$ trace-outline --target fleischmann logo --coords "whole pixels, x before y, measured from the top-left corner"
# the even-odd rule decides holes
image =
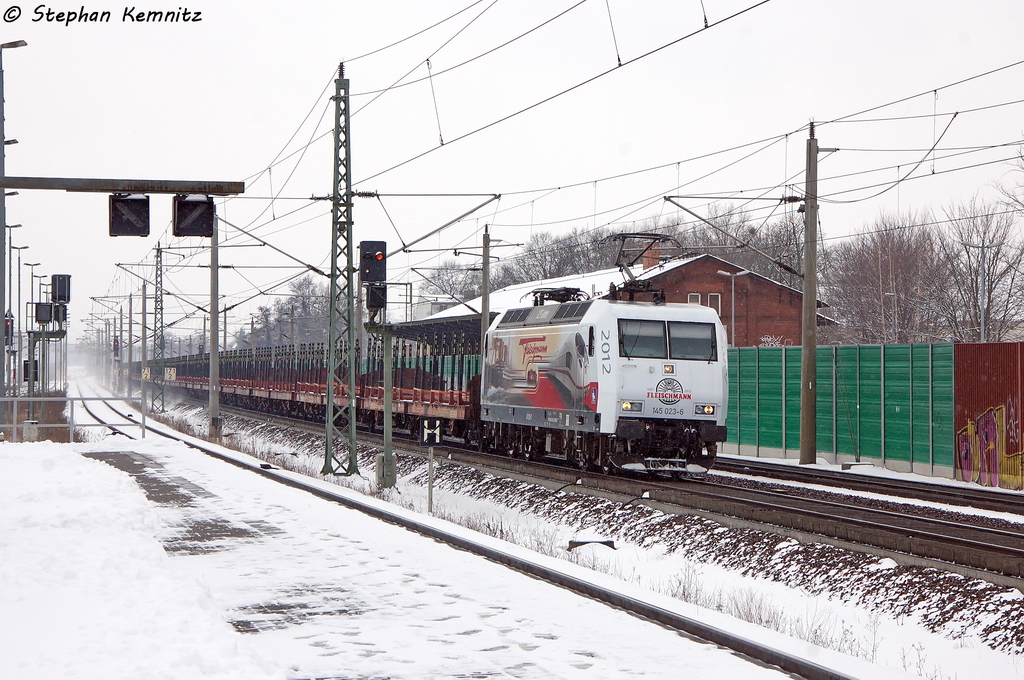
[[[667,405],[675,404],[681,400],[691,399],[691,394],[685,391],[680,383],[677,380],[670,378],[659,381],[654,391],[647,391],[647,398],[657,399]]]

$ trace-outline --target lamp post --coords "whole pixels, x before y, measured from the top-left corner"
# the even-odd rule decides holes
[[[11,323],[11,345],[6,346],[5,359],[4,365],[5,369],[5,380],[10,379],[11,373],[11,347],[14,343],[14,327],[12,307],[12,295],[13,291],[12,280],[12,262],[13,250],[17,248],[13,245],[13,229],[22,227],[21,223],[13,225],[6,225],[8,233],[7,236],[7,271],[6,302],[5,324],[9,319]],[[5,383],[6,391],[10,393],[14,393],[14,382]]]
[[[8,313],[11,313],[13,288],[12,285],[12,250],[16,248],[13,245],[13,229],[22,227],[21,223],[12,225],[6,225],[8,231],[7,238],[7,251],[8,249],[7,268],[6,305]]]
[[[718,269],[717,274],[729,277],[731,280],[731,302],[730,306],[731,316],[730,328],[731,338],[731,345],[735,347],[735,280],[737,277],[746,275],[752,272],[748,270],[744,270],[740,272],[733,273]]]
[[[4,160],[5,154],[5,148],[8,142],[4,130],[4,102],[2,56],[3,50],[27,46],[25,41],[19,40],[0,44],[0,140],[3,140],[3,144],[0,148],[0,177],[5,177],[6,173]],[[6,229],[0,229],[0,270],[6,265],[4,255],[7,248],[6,237]],[[6,225],[6,207],[5,202],[6,192],[0,192],[0,224]],[[4,288],[6,278],[3,271],[0,271],[0,300],[5,300],[7,296]],[[0,378],[0,394],[6,395],[7,391],[6,370]],[[16,140],[10,140],[12,144]]]
[[[29,305],[26,306],[26,309],[22,310],[25,320],[22,328],[27,332],[32,327],[31,323],[34,318],[34,310],[33,306],[34,300],[34,288],[36,275],[34,274],[35,268],[42,263],[26,263],[26,266],[30,268],[30,281],[29,288],[30,296]],[[27,309],[32,309],[32,312],[27,311]]]
[[[36,279],[40,280],[38,289],[40,293],[40,303],[42,300],[42,280],[47,277],[44,275],[34,275],[34,268],[31,273],[30,296],[30,306],[34,306],[32,310],[29,314],[30,320],[35,320],[35,310],[34,305],[36,302],[36,294],[37,288],[36,283]]]
[[[40,265],[42,263],[25,263],[25,267],[26,266],[30,268],[30,305],[34,300],[34,280],[36,276],[34,273],[34,268]]]
[[[12,332],[17,339],[12,341],[12,348],[8,350],[12,364],[10,371],[12,382],[10,393],[15,394],[20,393],[20,383],[18,379],[18,358],[20,354],[20,320],[21,312],[12,313],[11,309],[20,309],[20,283],[21,251],[30,247],[9,245],[9,254],[18,251],[18,268],[19,272],[18,287],[18,293],[15,305],[14,300],[14,292],[10,277],[10,272],[13,268],[10,257],[8,263],[9,274],[8,285],[9,292],[8,313],[17,319],[17,327],[12,321]]]

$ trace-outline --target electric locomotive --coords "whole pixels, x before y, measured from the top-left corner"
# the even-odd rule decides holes
[[[713,464],[719,442],[725,442],[728,393],[726,332],[714,309],[693,304],[660,304],[619,300],[598,299],[507,310],[488,330],[481,380],[479,414],[484,448],[502,452],[521,453],[535,459],[554,456],[581,468],[662,471],[677,476],[702,474]]]

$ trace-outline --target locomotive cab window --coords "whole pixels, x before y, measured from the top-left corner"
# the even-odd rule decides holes
[[[667,358],[667,352],[664,321],[634,320],[620,319],[618,323],[620,356],[631,358],[652,358],[663,359]]]
[[[714,361],[717,360],[717,346],[715,328],[714,324],[706,323],[678,322],[669,321],[668,326],[670,355],[671,359]]]

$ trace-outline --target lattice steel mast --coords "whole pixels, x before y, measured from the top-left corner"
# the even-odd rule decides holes
[[[165,413],[165,388],[164,381],[165,347],[164,294],[162,258],[162,249],[158,241],[156,248],[155,263],[154,320],[152,384],[151,403],[153,413]]]
[[[327,358],[325,459],[322,474],[358,475],[355,420],[356,406],[355,384],[356,368],[355,342],[356,334],[354,263],[352,233],[352,196],[350,172],[349,83],[344,76],[344,65],[340,64],[336,81],[332,220],[329,302],[329,322]],[[339,460],[334,453],[335,440],[341,440],[346,427],[348,432],[348,455],[346,461]],[[344,406],[336,405],[335,398],[344,398]]]

